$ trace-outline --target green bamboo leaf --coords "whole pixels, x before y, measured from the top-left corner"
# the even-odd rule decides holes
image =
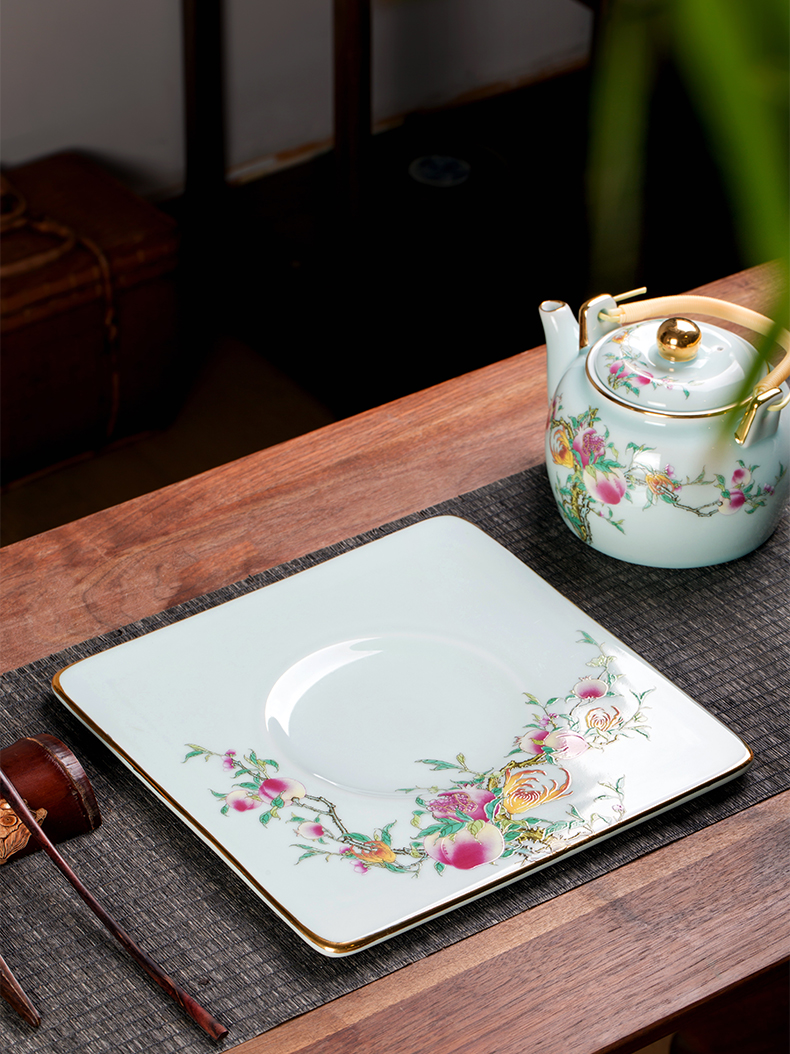
[[[588,184],[591,224],[593,284],[613,291],[629,287],[637,269],[642,212],[648,103],[650,90],[655,74],[656,58],[652,44],[656,31],[656,6],[629,0],[612,3],[604,24],[592,88]]]
[[[774,259],[787,260],[788,205],[785,146],[787,111],[786,7],[775,0],[763,0],[754,11],[737,0],[675,0],[672,6],[677,31],[676,46],[683,73],[718,152],[743,241],[752,264]]]

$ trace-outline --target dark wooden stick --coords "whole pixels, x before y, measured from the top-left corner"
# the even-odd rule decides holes
[[[338,202],[345,236],[349,224],[353,234],[358,235],[365,208],[368,189],[372,123],[371,82],[371,0],[334,0],[333,16],[334,88],[334,146]]]
[[[25,1021],[34,1026],[39,1026],[41,1019],[39,1013],[14,976],[4,959],[0,955],[0,994],[19,1014]]]
[[[183,989],[174,982],[131,938],[112,918],[84,885],[37,823],[34,817],[12,783],[0,768],[0,786],[6,799],[40,845],[43,851],[49,856],[105,927],[123,946],[132,957],[165,992],[170,995],[203,1030],[215,1040],[227,1035],[228,1029],[216,1020]]]

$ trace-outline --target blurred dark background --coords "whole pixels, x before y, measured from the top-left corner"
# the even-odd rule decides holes
[[[224,285],[221,296],[221,325],[267,357],[338,416],[352,414],[544,343],[536,306],[544,299],[564,299],[576,309],[585,299],[603,291],[590,273],[585,188],[586,137],[590,71],[584,69],[509,93],[436,112],[410,115],[401,127],[373,137],[367,200],[355,232],[339,223],[332,153],[229,192],[223,228]],[[652,106],[647,148],[647,181],[639,266],[633,286],[646,285],[652,296],[680,292],[741,269],[743,265],[721,179],[694,111],[673,68],[663,69]],[[465,162],[469,170],[464,182],[443,186],[417,181],[409,171],[416,158],[437,156]],[[679,171],[667,158],[682,144],[694,160]],[[166,206],[178,217],[180,201]]]
[[[587,297],[604,291],[590,272],[586,191],[587,134],[591,87],[590,64],[519,87],[408,114],[396,127],[355,141],[354,122],[370,125],[369,98],[357,89],[351,126],[337,127],[338,147],[250,182],[233,185],[225,180],[220,6],[186,62],[187,177],[184,192],[157,202],[158,213],[173,221],[181,243],[177,267],[171,277],[177,296],[177,339],[167,385],[159,385],[157,417],[141,415],[142,427],[92,440],[75,440],[8,464],[3,482],[1,543],[5,544],[544,343],[536,306],[544,299],[564,299],[576,309]],[[649,117],[643,225],[633,286],[646,285],[652,296],[684,291],[745,267],[717,166],[676,70],[668,61],[658,75]],[[31,392],[5,391],[11,403],[31,398]],[[186,25],[200,7],[185,1]],[[335,85],[346,75],[336,54]]]

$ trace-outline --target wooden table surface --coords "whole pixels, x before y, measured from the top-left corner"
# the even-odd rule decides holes
[[[233,1049],[238,1054],[341,1054],[352,1050],[482,1054],[533,1050],[548,1054],[632,1051],[674,1030],[685,1011],[772,968],[787,955],[784,832],[790,792],[768,800],[276,1028]],[[105,631],[541,462],[546,399],[544,348],[522,354],[0,550],[1,669],[11,669]],[[774,272],[765,266],[721,280],[699,291],[769,311]]]

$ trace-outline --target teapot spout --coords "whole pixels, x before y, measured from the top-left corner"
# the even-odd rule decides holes
[[[579,352],[579,326],[567,302],[548,300],[540,304],[539,310],[545,333],[547,350],[547,384],[549,401],[555,394],[560,380]]]

